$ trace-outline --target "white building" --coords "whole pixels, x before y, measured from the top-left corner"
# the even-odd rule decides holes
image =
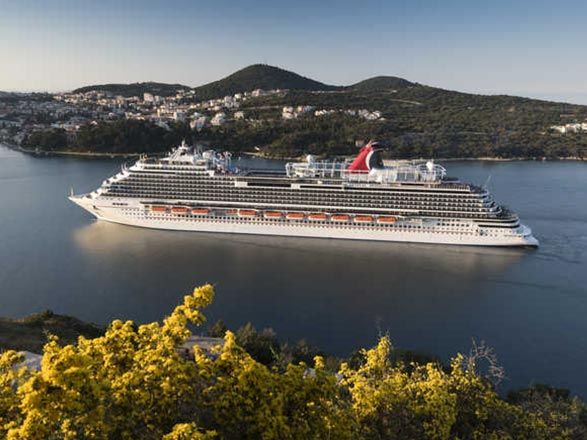
[[[193,131],[193,129],[200,131],[210,123],[210,119],[206,116],[201,116],[196,119],[192,120],[190,123],[190,127]]]
[[[287,107],[283,107],[282,112],[282,118],[285,119],[293,119],[295,118],[294,111],[293,107],[289,106],[285,106]]]
[[[143,101],[147,103],[153,103],[154,101],[154,96],[150,93],[144,93],[143,96]]]
[[[234,113],[234,119],[239,120],[245,119],[244,118],[245,116],[243,111],[238,111]]]
[[[218,113],[216,113],[210,122],[213,126],[220,126],[224,124],[226,120],[226,114],[222,112]]]
[[[334,114],[336,111],[332,109],[329,110],[323,109],[319,110],[317,110],[313,113],[317,117],[319,117],[327,115]]]
[[[234,105],[234,101],[232,96],[225,96],[223,99],[224,106],[228,108],[230,108]]]
[[[296,113],[299,115],[309,112],[310,112],[314,109],[313,108],[312,106],[305,105],[307,106],[298,106],[296,109]]]
[[[563,125],[551,126],[550,129],[553,130],[558,131],[558,132],[563,134],[568,133],[574,133],[583,132],[587,131],[587,122],[582,122],[584,123],[571,123]]]

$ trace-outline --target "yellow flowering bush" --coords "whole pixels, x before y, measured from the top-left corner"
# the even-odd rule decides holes
[[[77,344],[61,346],[54,336],[47,342],[39,372],[18,366],[23,358],[11,350],[0,355],[0,438],[9,440],[84,439],[210,440],[215,439],[435,439],[579,439],[584,432],[586,408],[580,400],[551,402],[545,411],[542,398],[521,404],[509,403],[499,397],[491,383],[475,371],[475,364],[458,354],[446,369],[437,363],[398,363],[390,360],[393,345],[385,336],[371,349],[362,351],[362,363],[353,367],[343,362],[338,372],[327,370],[323,358],[316,357],[312,368],[304,363],[267,366],[257,361],[238,344],[232,332],[226,331],[224,342],[206,354],[195,345],[193,359],[186,359],[177,350],[191,336],[186,324],[200,325],[206,320],[201,310],[212,302],[214,292],[211,285],[196,288],[163,322],[137,325],[130,321],[113,321],[103,336],[93,339],[80,337]]]

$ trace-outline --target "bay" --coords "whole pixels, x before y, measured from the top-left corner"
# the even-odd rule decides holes
[[[439,354],[445,361],[457,352],[468,352],[472,337],[494,348],[508,375],[506,389],[539,382],[568,388],[586,398],[587,384],[583,373],[587,368],[587,164],[579,162],[497,162],[469,161],[445,163],[449,174],[481,185],[488,180],[496,200],[512,207],[542,243],[538,249],[500,249],[214,234],[149,230],[99,222],[66,199],[71,187],[78,193],[92,190],[119,170],[122,160],[89,160],[69,158],[36,158],[0,146],[0,316],[17,317],[46,309],[102,324],[116,318],[145,322],[162,319],[195,286],[211,281],[218,292],[213,305],[205,312],[210,322],[222,318],[232,330],[250,320],[257,328],[272,327],[283,341],[304,338],[335,355],[346,356],[355,349],[373,345],[381,333],[389,333],[395,346]],[[276,166],[273,162],[257,161],[253,165]]]

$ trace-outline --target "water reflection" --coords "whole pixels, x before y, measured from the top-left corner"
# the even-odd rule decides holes
[[[124,316],[158,319],[193,285],[208,282],[218,284],[218,295],[208,315],[213,319],[221,318],[233,328],[250,320],[259,326],[270,326],[291,338],[313,337],[335,352],[344,353],[373,341],[379,330],[390,331],[400,339],[420,320],[423,329],[429,329],[458,314],[460,310],[478,302],[479,283],[495,279],[520,261],[528,252],[518,249],[453,247],[388,243],[161,231],[136,228],[102,222],[95,222],[74,231],[73,237],[85,263],[117,292],[125,285],[124,298],[116,311]],[[140,307],[139,313],[132,307]]]
[[[472,278],[495,276],[517,262],[530,251],[517,248],[456,247],[420,244],[394,243],[305,238],[167,231],[139,228],[98,221],[73,231],[74,241],[89,258],[105,258],[111,261],[132,257],[143,263],[151,263],[156,267],[166,266],[177,270],[198,268],[204,271],[222,263],[222,269],[248,273],[260,271],[266,274],[268,268],[260,263],[269,258],[276,263],[292,263],[292,268],[311,267],[313,271],[340,268],[340,264],[351,265],[356,269],[365,270],[365,277],[378,270],[395,272],[413,268],[422,273],[433,273]]]

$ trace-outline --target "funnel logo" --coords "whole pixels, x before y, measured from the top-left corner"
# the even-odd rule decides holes
[[[383,165],[380,154],[381,149],[378,148],[378,142],[370,141],[367,145],[362,148],[357,156],[348,168],[349,171],[369,171],[375,168],[382,168]]]

